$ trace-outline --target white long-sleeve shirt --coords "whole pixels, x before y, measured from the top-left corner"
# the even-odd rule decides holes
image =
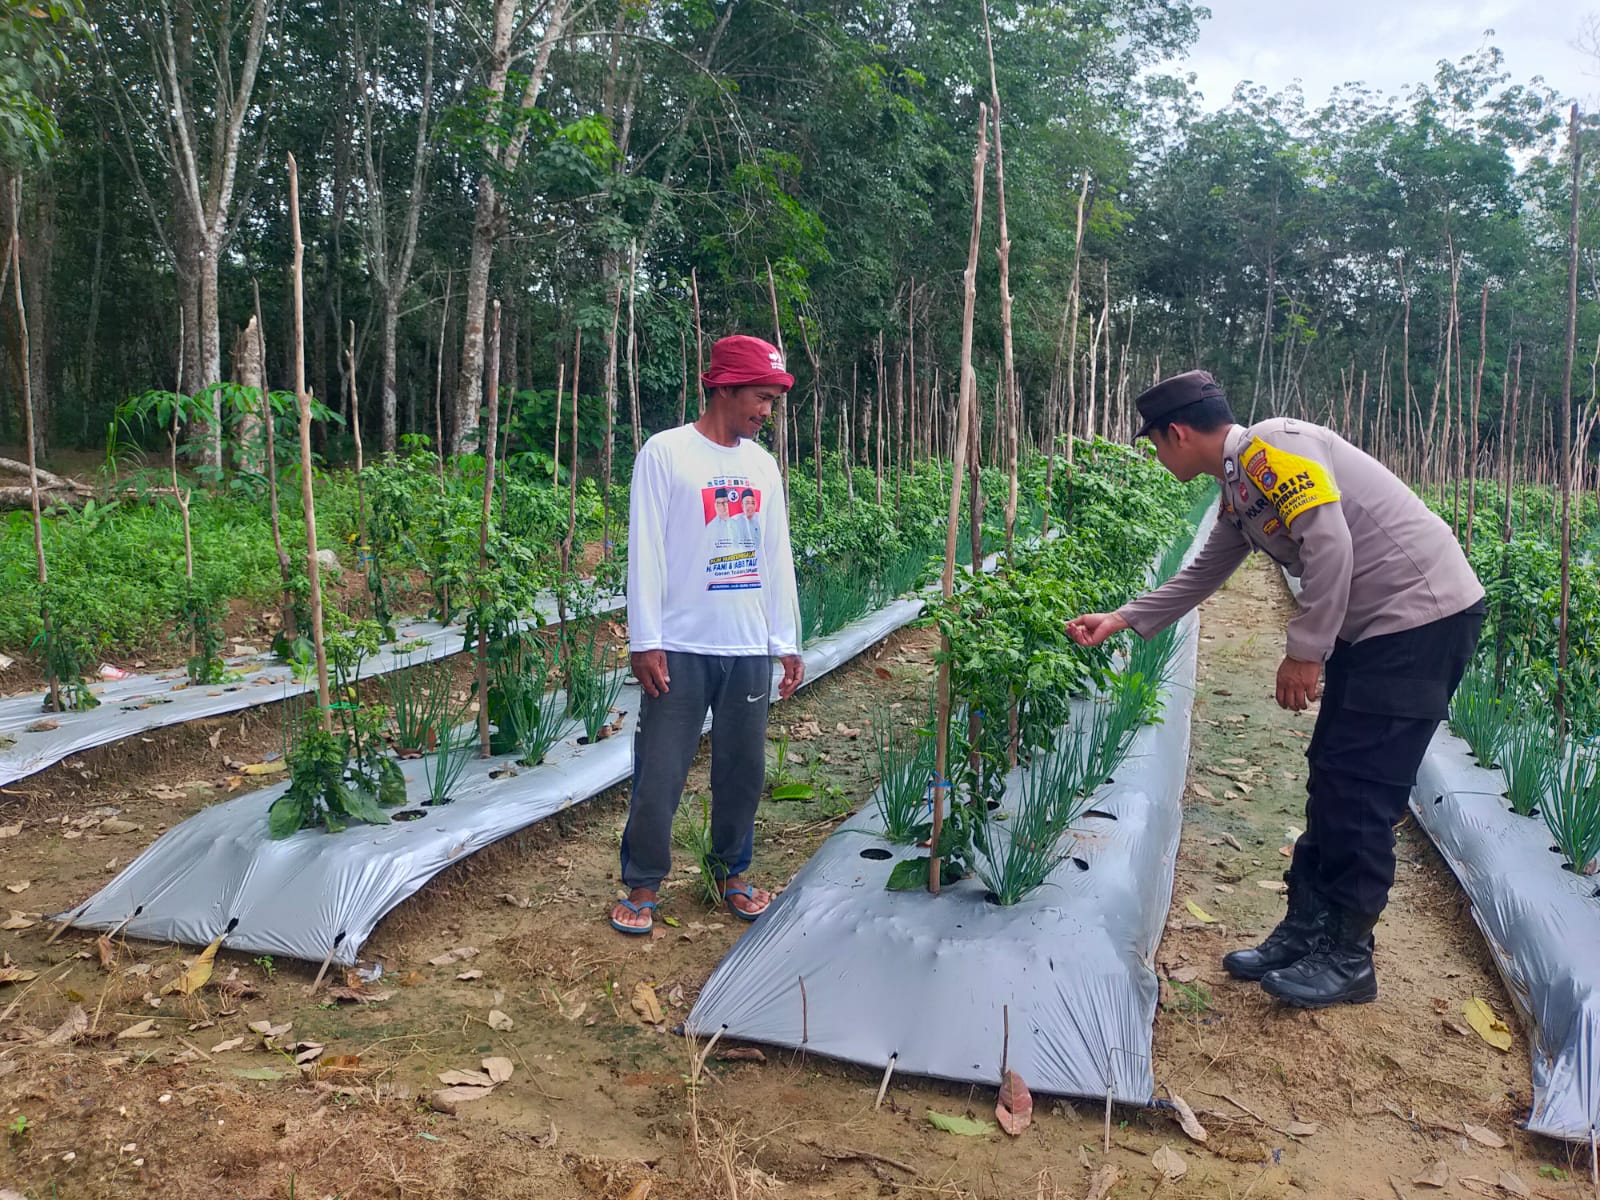
[[[782,480],[775,459],[757,443],[743,438],[736,447],[720,446],[688,424],[651,436],[636,458],[631,487],[627,605],[631,651],[662,649],[717,656],[779,656],[800,653],[799,608]],[[759,538],[751,544],[741,507],[745,491],[755,491]]]

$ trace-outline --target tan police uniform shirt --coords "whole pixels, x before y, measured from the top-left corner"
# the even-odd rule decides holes
[[[1414,628],[1466,610],[1486,594],[1449,528],[1408,487],[1381,464],[1327,428],[1288,418],[1271,418],[1249,427],[1233,425],[1225,440],[1224,484],[1219,521],[1196,559],[1164,585],[1124,606],[1118,612],[1141,637],[1153,636],[1216,591],[1253,549],[1267,554],[1301,581],[1300,611],[1288,624],[1287,655],[1302,661],[1325,662],[1340,639],[1352,642]]]

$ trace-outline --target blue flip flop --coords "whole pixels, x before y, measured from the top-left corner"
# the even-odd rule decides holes
[[[622,933],[635,936],[645,935],[652,932],[654,923],[653,911],[658,907],[658,901],[646,901],[636,904],[626,899],[619,899],[619,903],[636,914],[641,914],[649,910],[652,914],[650,923],[642,927],[622,924],[614,917],[610,918],[613,928]]]
[[[742,888],[733,888],[723,892],[725,905],[737,917],[747,922],[753,922],[769,908],[771,901],[758,912],[745,912],[732,903],[731,897],[738,896],[743,896],[754,903],[754,886],[748,884]]]

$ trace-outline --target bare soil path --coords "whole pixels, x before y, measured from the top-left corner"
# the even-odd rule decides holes
[[[722,1045],[692,1085],[692,1046],[670,1032],[745,926],[699,902],[686,862],[668,883],[656,937],[626,940],[607,927],[625,799],[603,796],[477,855],[442,875],[382,924],[363,957],[385,967],[370,1004],[308,989],[315,967],[219,955],[215,974],[255,993],[162,994],[182,972],[182,950],[137,943],[108,945],[108,967],[92,938],[71,934],[46,947],[47,924],[0,931],[0,952],[37,979],[0,986],[0,1185],[32,1200],[84,1197],[611,1200],[885,1196],[1061,1200],[1088,1196],[1096,1170],[1117,1168],[1112,1197],[1353,1198],[1500,1195],[1588,1198],[1586,1160],[1514,1128],[1529,1098],[1527,1046],[1519,1028],[1509,1054],[1451,1030],[1466,999],[1480,996],[1508,1019],[1511,1011],[1451,875],[1410,822],[1400,830],[1401,879],[1378,936],[1381,997],[1374,1005],[1314,1014],[1285,1011],[1222,973],[1218,957],[1274,923],[1282,898],[1258,884],[1278,880],[1303,804],[1303,749],[1313,716],[1281,713],[1270,696],[1290,602],[1272,573],[1253,563],[1203,609],[1199,699],[1173,912],[1157,960],[1167,981],[1156,1025],[1155,1077],[1198,1109],[1210,1138],[1196,1145],[1163,1110],[1115,1110],[1106,1153],[1102,1105],[1040,1098],[1033,1126],[1020,1139],[956,1137],[933,1129],[926,1111],[989,1116],[994,1093],[898,1077],[875,1113],[876,1074],[771,1050],[759,1061],[724,1059]],[[258,747],[273,731],[233,723],[219,748],[204,735],[151,743],[121,771],[103,762],[89,781],[64,770],[23,797],[0,797],[0,828],[23,827],[0,841],[0,885],[29,881],[26,891],[0,893],[1,909],[44,913],[77,901],[105,870],[207,800],[206,790],[169,785],[222,776],[220,757]],[[785,773],[816,782],[818,798],[763,806],[754,876],[768,887],[786,880],[873,785],[869,720],[920,718],[931,673],[932,632],[907,629],[774,712],[774,739],[786,730]],[[476,1071],[486,1056],[510,1059],[512,1078],[450,1116],[427,1109],[441,1071]],[[92,810],[116,797],[140,831],[102,833]],[[1151,1161],[1164,1146],[1182,1157],[1185,1175],[1168,1180]],[[653,1026],[633,1006],[645,984],[665,1018]],[[1448,1175],[1443,1190],[1411,1183],[1437,1163]],[[320,1065],[296,1065],[296,1046],[322,1045]],[[251,1022],[283,1026],[269,1049]],[[1470,1125],[1506,1144],[1495,1150],[1467,1136]],[[705,789],[703,761],[689,790]]]

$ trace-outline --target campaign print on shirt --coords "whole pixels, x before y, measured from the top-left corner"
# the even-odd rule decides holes
[[[761,588],[759,552],[762,520],[760,491],[750,485],[747,477],[725,476],[713,479],[701,489],[705,524],[704,542],[706,586],[708,591]]]

